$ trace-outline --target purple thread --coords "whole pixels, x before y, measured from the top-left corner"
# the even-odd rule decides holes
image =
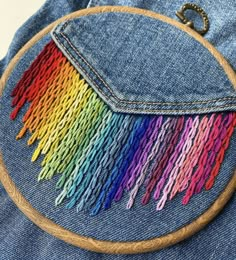
[[[159,198],[160,194],[161,191],[169,175],[173,168],[181,150],[189,133],[193,123],[193,121],[191,117],[186,121],[186,124],[184,130],[182,134],[179,142],[176,148],[176,149],[171,156],[166,168],[163,174],[156,187],[156,189],[154,193],[154,199],[156,200]]]
[[[142,166],[141,161],[146,161],[147,158],[152,147],[153,142],[150,142],[148,137],[151,135],[152,138],[156,138],[157,134],[158,134],[159,130],[163,123],[163,117],[161,116],[162,117],[158,117],[155,123],[155,125],[149,125],[149,127],[142,139],[140,143],[139,147],[135,154],[134,158],[126,172],[123,183],[123,187],[127,187],[128,183],[130,179],[135,180],[136,177],[135,170],[138,174],[142,168]],[[149,141],[147,148],[143,154],[143,151],[144,149],[142,148],[146,146],[147,140]],[[141,160],[140,161],[140,157],[142,154],[143,160]]]
[[[171,122],[169,126],[169,130],[166,134],[162,144],[155,158],[155,162],[151,164],[152,169],[150,171],[146,181],[145,182],[146,185],[148,185],[150,181],[151,181],[156,170],[159,164],[161,159],[162,159],[163,155],[167,149],[172,136],[173,136],[174,133],[173,132],[174,129],[172,129],[176,126],[177,120],[178,119],[172,119]]]

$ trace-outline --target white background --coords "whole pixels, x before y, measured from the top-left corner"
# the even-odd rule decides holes
[[[17,29],[31,16],[44,4],[45,0],[0,0],[0,59],[1,59],[5,56],[11,41]]]

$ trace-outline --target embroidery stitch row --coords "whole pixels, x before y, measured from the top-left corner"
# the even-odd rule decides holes
[[[186,190],[182,203],[187,204],[193,195],[201,192],[204,186],[208,190],[212,187],[219,172],[222,162],[236,123],[236,113],[228,112],[199,116],[159,116],[126,114],[113,112],[99,97],[92,88],[88,85],[51,40],[46,46],[24,74],[12,92],[12,106],[15,107],[11,115],[11,119],[15,119],[21,108],[29,101],[30,105],[23,119],[23,126],[16,138],[21,139],[28,130],[32,134],[27,143],[30,145],[39,140],[38,145],[33,154],[31,161],[35,161],[43,153],[42,169],[37,180],[51,179],[55,174],[61,173],[56,188],[62,190],[54,202],[57,206],[65,200],[69,200],[65,207],[70,208],[76,205],[78,211],[87,209],[91,215],[97,215],[102,208],[107,209],[111,207],[113,201],[120,201],[124,192],[129,192],[128,209],[132,207],[140,188],[144,186],[145,190],[141,201],[143,205],[147,204],[153,195],[154,201],[158,200],[156,209],[161,210],[165,205],[168,199],[173,199],[177,194]]]

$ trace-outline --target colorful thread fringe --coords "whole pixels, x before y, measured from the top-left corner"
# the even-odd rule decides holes
[[[102,208],[107,209],[111,207],[113,201],[120,201],[125,191],[129,192],[128,209],[132,207],[141,187],[145,187],[141,204],[146,205],[152,197],[157,202],[156,209],[161,210],[165,205],[168,199],[172,200],[178,193],[185,191],[182,203],[187,204],[193,195],[202,191],[205,185],[206,190],[211,189],[219,172],[222,162],[236,123],[236,113],[226,112],[200,116],[166,116],[134,115],[115,113],[105,104],[79,74],[53,42],[50,41],[22,77],[12,92],[12,105],[14,109],[11,115],[11,119],[15,119],[22,107],[28,102],[30,106],[23,118],[23,126],[16,139],[22,138],[28,130],[31,134],[27,144],[30,145],[39,140],[38,145],[33,154],[32,161],[36,160],[41,154],[45,155],[42,164],[42,168],[37,180],[51,179],[56,173],[62,173],[56,185],[61,191],[55,202],[59,206],[65,199],[70,200],[65,207],[70,208],[77,205],[77,211],[88,210],[91,215],[96,215]]]

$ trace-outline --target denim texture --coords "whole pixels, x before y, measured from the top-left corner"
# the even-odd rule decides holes
[[[32,60],[49,39],[51,35],[47,35],[29,51],[17,65],[8,82],[1,103],[0,147],[3,152],[5,162],[12,178],[18,187],[31,204],[48,217],[58,223],[81,234],[101,239],[120,240],[137,240],[151,238],[170,231],[192,221],[195,217],[209,207],[225,186],[231,177],[235,164],[234,158],[236,137],[235,132],[216,184],[210,192],[200,194],[184,209],[180,204],[180,198],[175,199],[176,204],[171,203],[150,226],[150,220],[156,212],[150,204],[143,209],[137,205],[133,211],[125,211],[123,203],[119,203],[112,208],[109,213],[105,212],[94,218],[76,213],[74,209],[70,210],[55,208],[53,199],[57,195],[54,189],[57,177],[50,182],[37,183],[36,178],[39,171],[39,162],[35,164],[29,164],[32,148],[28,149],[25,144],[27,136],[19,142],[12,142],[21,124],[19,117],[26,111],[22,111],[17,120],[12,124],[9,119],[10,100],[9,95],[12,88]],[[181,259],[227,259],[232,260],[236,258],[235,241],[236,243],[235,211],[235,195],[221,214],[203,230],[186,241],[166,249],[151,253],[128,256],[124,255],[118,256],[92,253],[69,245],[49,235],[30,222],[15,206],[1,186],[0,189],[0,206],[1,210],[0,217],[1,228],[0,243],[0,259],[104,259]],[[11,59],[22,45],[47,24],[67,13],[86,7],[86,1],[58,1],[47,1],[42,9],[33,17],[18,31],[6,57],[0,64],[1,74]],[[133,1],[129,5],[139,3],[139,7],[150,9],[156,7],[158,0],[154,6],[150,0],[150,6],[143,6],[145,2]],[[229,55],[225,57],[230,60],[233,48],[231,44],[228,51]],[[47,195],[43,201],[40,196],[43,192]],[[192,212],[190,208],[197,208],[197,212]],[[90,5],[99,4],[91,1]],[[31,30],[29,26],[36,26]],[[115,4],[109,1],[109,5]],[[124,4],[121,0],[118,4]],[[120,214],[121,210],[126,214]],[[22,34],[22,38],[17,36]]]
[[[90,15],[64,22],[54,30],[53,37],[59,47],[74,65],[100,95],[115,111],[124,112],[131,112],[162,114],[184,114],[202,113],[236,109],[236,92],[221,66],[212,54],[196,40],[185,32],[173,26],[152,18],[130,13],[109,12]]]
[[[171,247],[155,252],[145,254],[131,255],[114,255],[98,254],[77,248],[55,238],[41,230],[26,218],[19,210],[10,199],[3,188],[0,187],[1,200],[0,201],[1,212],[0,217],[1,228],[0,239],[0,260],[23,260],[27,259],[44,260],[56,260],[60,259],[65,260],[121,260],[125,259],[140,260],[199,260],[235,260],[236,251],[235,247],[236,235],[236,228],[234,223],[236,196],[234,196],[225,208],[223,212],[219,214],[215,220],[204,229],[197,234],[185,241]]]
[[[31,17],[19,28],[15,34],[12,42],[5,57],[0,63],[0,77],[9,62],[14,56],[31,38],[48,25],[63,16],[72,12],[77,11],[86,7],[89,1],[90,0],[66,0],[68,1],[60,0],[53,1],[49,1],[45,1],[45,4]]]
[[[181,8],[185,3],[190,2],[198,5],[205,10],[209,18],[210,24],[209,30],[204,37],[210,42],[219,50],[236,70],[236,29],[235,31],[236,23],[236,1],[234,0],[224,1],[226,0],[211,0],[207,1],[201,0],[188,1],[182,0],[174,0],[176,1],[168,0],[165,1],[159,0],[96,0],[90,0],[89,7],[99,6],[106,5],[120,5],[136,7],[144,9],[148,9],[153,11],[167,16],[174,19],[178,19],[174,13]],[[191,12],[191,19],[195,22],[196,26],[200,27],[202,22],[198,15]],[[188,17],[190,18],[189,13],[190,12],[186,12]]]

